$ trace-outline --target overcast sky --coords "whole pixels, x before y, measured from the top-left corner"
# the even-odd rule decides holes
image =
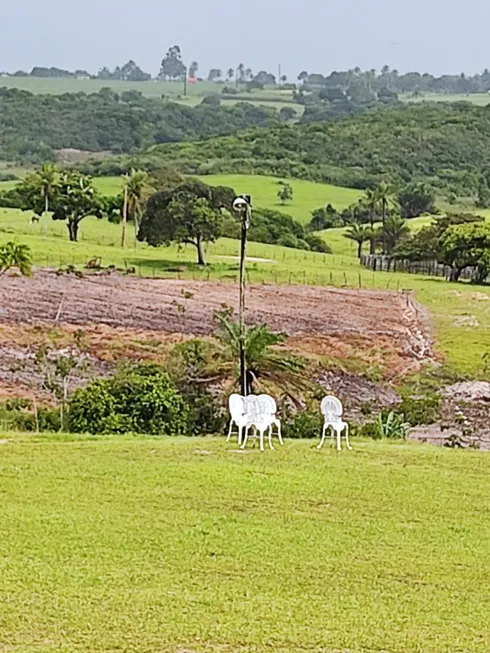
[[[196,58],[204,75],[211,66],[226,69],[241,62],[254,70],[266,68],[275,73],[279,62],[290,79],[295,78],[301,69],[322,73],[359,66],[364,69],[379,68],[385,64],[405,72],[411,70],[427,71],[435,74],[464,72],[474,73],[490,66],[490,0],[323,0],[182,0],[139,0],[135,2],[114,0],[0,0],[0,23],[3,29],[0,44],[0,70],[30,69],[33,65],[56,66],[69,69],[83,68],[95,73],[103,64],[113,67],[131,58],[149,72],[156,73],[163,55],[170,45],[181,44],[186,63]]]

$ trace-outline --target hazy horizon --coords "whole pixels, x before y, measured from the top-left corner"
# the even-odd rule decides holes
[[[0,44],[0,70],[12,72],[19,69],[30,71],[34,65],[70,69],[86,69],[95,74],[102,66],[116,67],[133,58],[145,71],[156,74],[166,50],[174,44],[181,45],[185,63],[197,60],[204,76],[212,66],[226,70],[242,62],[253,70],[266,69],[275,74],[280,63],[284,74],[294,81],[300,71],[327,73],[333,70],[344,70],[359,66],[363,69],[379,69],[386,64],[402,72],[415,71],[436,74],[477,73],[490,66],[490,57],[486,48],[487,26],[490,19],[490,4],[480,0],[468,0],[462,8],[450,7],[442,0],[413,0],[410,4],[383,0],[372,0],[364,12],[357,0],[344,0],[343,4],[329,0],[269,0],[268,4],[254,0],[250,0],[245,7],[216,0],[210,0],[205,4],[192,1],[184,6],[168,7],[154,0],[142,0],[134,7],[126,8],[114,0],[86,0],[81,9],[60,0],[46,0],[32,8],[32,0],[18,0],[0,8],[0,18],[5,27]]]

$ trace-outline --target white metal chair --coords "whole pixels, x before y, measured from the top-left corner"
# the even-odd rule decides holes
[[[320,449],[323,447],[329,427],[332,431],[332,438],[335,432],[337,436],[337,449],[341,451],[341,434],[345,431],[346,444],[348,449],[352,450],[349,441],[349,428],[347,423],[342,418],[343,412],[343,408],[342,404],[338,398],[333,396],[326,396],[321,403],[321,412],[324,418],[324,422],[321,441],[317,448]]]
[[[245,399],[247,423],[245,431],[245,436],[241,448],[244,449],[248,441],[250,429],[252,427],[259,432],[260,450],[264,452],[264,440],[265,432],[269,430],[269,445],[271,449],[274,449],[272,442],[272,426],[274,418],[270,411],[270,406],[268,402],[261,400],[259,396],[249,395]]]
[[[264,394],[259,396],[259,400],[264,403],[265,407],[267,404],[267,410],[272,417],[272,423],[270,427],[271,434],[273,426],[276,426],[278,438],[281,445],[285,444],[282,439],[281,426],[281,422],[279,418],[277,418],[277,405],[275,400],[269,395]]]
[[[230,422],[228,436],[226,441],[229,442],[231,438],[234,424],[238,427],[238,445],[240,446],[242,443],[243,430],[247,427],[247,420],[245,398],[237,394],[231,394],[228,401],[230,416]]]

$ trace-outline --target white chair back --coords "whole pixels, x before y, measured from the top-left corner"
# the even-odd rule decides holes
[[[324,397],[321,403],[321,412],[326,422],[337,422],[341,420],[343,413],[343,408],[342,404],[338,398],[332,395]]]
[[[235,394],[231,394],[228,401],[230,415],[233,421],[237,422],[236,421],[243,417],[246,411],[245,408],[245,399],[241,395]]]

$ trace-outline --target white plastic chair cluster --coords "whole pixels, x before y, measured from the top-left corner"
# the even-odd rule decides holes
[[[227,441],[230,441],[233,431],[233,426],[236,425],[238,432],[238,445],[245,449],[249,436],[249,431],[253,427],[260,440],[260,450],[264,452],[264,444],[265,432],[268,431],[269,447],[274,450],[272,441],[273,431],[273,426],[276,426],[278,438],[281,445],[283,444],[281,432],[281,421],[276,417],[277,407],[275,400],[268,395],[250,395],[246,397],[233,393],[229,398],[229,409],[231,417]],[[324,423],[320,442],[318,449],[323,447],[329,429],[331,429],[332,437],[336,434],[337,438],[337,450],[341,450],[341,437],[344,432],[348,450],[352,450],[349,441],[349,426],[342,418],[343,414],[343,406],[339,399],[333,396],[326,396],[321,403],[321,412],[324,418]]]

